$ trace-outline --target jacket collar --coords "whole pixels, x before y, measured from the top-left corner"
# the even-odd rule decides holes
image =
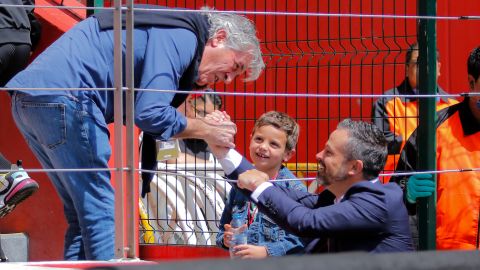
[[[397,86],[397,90],[400,95],[415,95],[419,94],[418,91],[414,91],[414,90],[410,85],[408,81],[408,78],[405,78],[400,85]],[[405,102],[406,101],[415,101],[419,98],[413,97],[401,97],[401,100]],[[440,87],[437,83],[437,93],[440,94],[448,94]],[[445,97],[440,97],[440,101],[441,100],[445,102],[448,102],[448,99]]]

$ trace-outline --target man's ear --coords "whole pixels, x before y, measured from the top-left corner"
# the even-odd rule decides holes
[[[363,169],[363,162],[360,160],[354,160],[352,165],[350,169],[351,174],[354,175],[361,173],[362,173]]]
[[[474,90],[475,86],[475,80],[473,76],[472,75],[468,75],[468,79],[469,85],[470,90]]]
[[[211,41],[211,46],[214,47],[218,46],[218,45],[223,43],[226,42],[227,37],[227,33],[225,30],[221,29],[217,31]]]

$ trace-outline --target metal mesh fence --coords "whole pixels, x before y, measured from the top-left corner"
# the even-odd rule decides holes
[[[286,112],[297,120],[301,127],[301,133],[296,155],[287,165],[293,172],[304,177],[313,177],[316,170],[315,154],[321,150],[329,135],[341,119],[350,118],[371,121],[372,104],[376,96],[364,97],[360,95],[377,95],[392,87],[401,80],[405,73],[405,50],[416,41],[416,21],[408,18],[368,17],[361,14],[400,15],[416,14],[416,7],[407,1],[395,1],[388,4],[372,1],[300,1],[148,1],[144,3],[195,9],[205,5],[221,10],[233,10],[238,12],[255,11],[246,15],[256,24],[266,64],[264,75],[254,83],[245,84],[238,80],[232,85],[219,84],[214,86],[215,91],[239,94],[222,96],[225,110],[231,115],[238,128],[236,139],[237,148],[241,153],[248,155],[249,138],[255,119],[265,112],[275,110]],[[205,164],[196,164],[196,172],[184,170],[182,164],[166,166],[176,172],[177,176],[165,176],[164,166],[155,179],[172,177],[176,180],[159,180],[156,188],[160,193],[150,194],[148,200],[156,203],[145,203],[145,212],[156,217],[141,220],[144,225],[150,226],[151,232],[144,227],[144,242],[172,244],[214,244],[210,239],[215,236],[221,211],[217,211],[217,216],[209,216],[206,208],[189,206],[187,202],[179,202],[180,197],[190,198],[195,205],[204,205],[208,200],[206,193],[196,198],[200,186],[208,186],[207,180],[192,177],[189,181],[183,176],[188,173],[204,175]],[[316,183],[307,182],[310,191],[317,191]],[[217,199],[225,199],[226,190],[216,195]],[[181,224],[180,216],[188,219],[189,224]],[[214,173],[222,173],[219,167],[211,167]],[[218,202],[213,209],[220,207]]]

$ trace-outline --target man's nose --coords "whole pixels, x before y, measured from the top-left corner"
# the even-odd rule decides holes
[[[320,161],[322,158],[324,150],[322,150],[322,151],[316,154],[316,156],[315,156],[317,161]]]
[[[226,75],[225,73],[225,78],[224,82],[225,84],[229,84],[235,79],[236,75],[235,73],[227,73]]]

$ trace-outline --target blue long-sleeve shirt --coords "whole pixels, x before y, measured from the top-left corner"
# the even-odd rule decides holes
[[[30,87],[61,88],[112,88],[114,83],[113,43],[113,30],[106,30],[100,31],[98,23],[96,18],[88,18],[78,24],[55,42],[60,46],[52,46],[48,48],[24,71],[20,73],[8,83],[7,87],[14,89],[18,87],[26,88]],[[153,89],[174,90],[178,89],[181,76],[191,63],[197,48],[197,39],[194,33],[186,29],[178,28],[138,27],[134,29],[134,87],[141,89]],[[166,139],[183,131],[186,126],[186,119],[171,104],[175,93],[143,91],[135,92],[135,124],[141,129],[153,135],[159,139]],[[114,110],[114,91],[96,90],[83,90],[77,91],[59,90],[24,90],[30,95],[67,95],[79,100],[87,111],[103,125],[113,122]],[[125,52],[126,36],[124,31],[123,36],[123,57],[125,62]],[[66,55],[69,57],[56,57],[61,55]]]

